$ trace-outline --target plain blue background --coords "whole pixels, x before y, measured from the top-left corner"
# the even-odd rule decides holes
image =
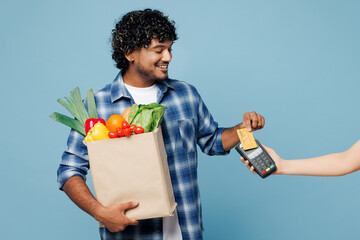
[[[278,152],[284,159],[305,158],[346,150],[359,139],[360,123],[359,99],[360,79],[360,2],[347,0],[249,1],[140,1],[94,1],[15,0],[0,2],[0,76],[2,88],[0,99],[2,112],[1,123],[1,168],[0,227],[1,239],[98,239],[98,223],[72,203],[65,194],[57,189],[56,172],[62,153],[66,147],[68,128],[50,119],[49,115],[55,111],[69,114],[55,101],[60,97],[68,96],[73,87],[79,86],[84,97],[87,89],[97,89],[112,81],[118,71],[111,58],[110,37],[115,22],[126,12],[148,7],[162,10],[176,22],[179,39],[173,46],[173,60],[170,66],[170,77],[186,81],[196,86],[214,117],[221,126],[232,126],[242,121],[242,114],[254,110],[266,117],[266,127],[262,130],[254,133],[255,137]],[[203,208],[205,239],[353,239],[359,236],[360,173],[337,177],[272,176],[264,180],[250,172],[240,161],[235,150],[227,156],[210,157],[199,152],[199,179]]]

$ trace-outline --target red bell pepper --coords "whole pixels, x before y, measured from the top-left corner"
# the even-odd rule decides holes
[[[86,120],[85,123],[85,129],[86,135],[90,129],[97,123],[99,122],[105,125],[105,120],[101,118],[90,118]]]

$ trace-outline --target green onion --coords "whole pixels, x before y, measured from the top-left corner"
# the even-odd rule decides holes
[[[89,118],[96,118],[96,119],[98,118],[98,114],[97,112],[95,100],[93,90],[91,89],[87,91],[87,102]]]
[[[83,135],[85,136],[85,129],[83,124],[78,120],[74,119],[62,114],[55,112],[51,115],[50,114],[50,118],[54,119],[54,120],[66,125],[77,131]]]
[[[75,104],[76,109],[79,114],[80,119],[79,120],[83,123],[85,124],[85,122],[89,117],[84,105],[82,101],[80,91],[78,87],[77,87],[70,92],[72,99]]]
[[[71,97],[65,97],[66,103],[63,99],[59,98],[57,101],[71,113],[75,118],[75,119],[69,117],[59,113],[55,112],[49,117],[57,121],[68,126],[77,131],[85,136],[86,135],[85,130],[85,121],[89,118],[98,118],[98,115],[96,107],[94,94],[91,88],[87,93],[87,100],[88,110],[87,112],[81,97],[80,91],[78,87],[77,87],[70,92]]]
[[[65,97],[65,99],[66,99],[68,103],[66,103],[63,99],[59,98],[57,101],[69,111],[75,118],[80,119],[80,117],[77,111],[76,112],[76,107],[74,105],[69,99]]]

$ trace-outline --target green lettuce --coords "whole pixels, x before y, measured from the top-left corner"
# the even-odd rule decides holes
[[[142,126],[144,128],[144,132],[151,132],[155,130],[160,124],[163,118],[164,113],[166,109],[166,107],[156,103],[150,103],[152,104],[144,105],[139,104],[141,105],[134,104],[131,109],[129,115],[128,120],[129,124],[134,124],[138,126]]]

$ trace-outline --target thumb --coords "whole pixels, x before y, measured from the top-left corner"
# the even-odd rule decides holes
[[[139,203],[137,202],[139,201],[130,201],[122,204],[122,209],[125,210],[137,207]]]
[[[274,150],[273,149],[268,147],[264,145],[262,145],[266,151],[267,152],[272,155],[274,152]]]
[[[252,131],[251,123],[251,119],[248,113],[245,113],[243,117],[243,121],[244,127],[245,127],[249,130],[247,131]]]
[[[270,148],[262,144],[262,145],[267,152],[269,152]]]

